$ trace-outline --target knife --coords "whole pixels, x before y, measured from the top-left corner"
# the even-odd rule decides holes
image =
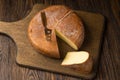
[[[44,27],[45,34],[46,38],[47,41],[51,41],[51,36],[52,30],[48,28],[47,27],[47,20],[45,12],[43,12],[45,11],[41,12],[41,17],[42,23]]]

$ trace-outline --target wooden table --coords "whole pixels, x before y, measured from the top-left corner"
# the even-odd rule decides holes
[[[98,73],[95,79],[96,80],[120,80],[120,76],[119,78],[120,72],[120,30],[120,0],[48,0],[50,1],[46,0],[0,0],[0,20],[3,21],[16,21],[21,19],[27,16],[31,10],[34,4],[38,3],[42,3],[51,5],[56,4],[63,4],[68,6],[73,9],[87,11],[98,13],[100,13],[105,16],[106,20],[105,24],[106,28],[105,27],[104,37],[102,45],[101,54],[100,65],[98,69]],[[77,78],[59,74],[54,73],[50,72],[33,69],[26,68],[18,66],[15,62],[16,54],[16,50],[17,52],[16,46],[12,39],[8,36],[6,36],[2,34],[0,34],[0,80],[82,80],[79,78]]]

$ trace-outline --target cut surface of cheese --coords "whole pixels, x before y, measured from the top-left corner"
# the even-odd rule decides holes
[[[83,63],[88,60],[89,56],[89,53],[84,51],[81,51],[77,52],[68,52],[65,58],[62,63],[62,65],[66,65],[79,64]]]
[[[50,57],[56,58],[60,58],[60,55],[57,42],[56,35],[66,42],[69,45],[76,50],[78,50],[82,44],[84,39],[84,28],[81,20],[80,19],[73,11],[66,7],[61,5],[54,5],[56,6],[51,6],[47,8],[42,10],[36,14],[30,22],[28,29],[28,36],[34,48],[41,53]],[[43,24],[42,23],[41,16],[41,12],[43,12],[44,11],[46,15],[47,24],[47,28],[51,29],[52,31],[51,37],[51,41],[47,41],[46,38]]]
[[[78,50],[78,47],[69,39],[60,32],[58,30],[54,30],[56,31],[56,35],[63,40],[69,45],[76,50]]]

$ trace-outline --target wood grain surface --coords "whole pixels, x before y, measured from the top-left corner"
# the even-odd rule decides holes
[[[75,0],[77,1],[73,0],[38,0],[0,0],[0,20],[3,21],[16,21],[21,19],[28,15],[32,8],[34,4],[39,3],[50,4],[48,5],[57,4],[63,4],[68,6],[73,9],[87,11],[98,13],[100,13],[106,17],[106,27],[104,35],[104,38],[101,51],[102,56],[101,57],[99,69],[97,76],[95,79],[96,80],[120,80],[120,76],[119,78],[120,72],[120,30],[120,1],[118,0]],[[39,70],[35,70],[27,68],[20,67],[16,65],[15,61],[16,53],[16,46],[14,42],[9,37],[2,34],[0,34],[0,80],[81,80],[80,78],[76,78],[64,75],[57,74],[49,72]]]

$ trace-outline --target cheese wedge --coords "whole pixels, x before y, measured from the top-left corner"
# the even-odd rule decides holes
[[[77,44],[76,46],[70,39],[69,39],[60,32],[61,31],[55,30],[56,31],[56,35],[63,40],[69,45],[76,50],[78,50]]]
[[[64,6],[59,5],[57,6],[51,6],[45,9],[44,9],[34,16],[34,17],[30,22],[28,29],[28,35],[31,42],[33,46],[36,49],[41,53],[50,57],[56,58],[60,58],[60,55],[57,42],[56,36],[58,36],[59,37],[69,45],[76,50],[78,50],[82,44],[84,39],[84,28],[82,22],[78,16],[71,10],[68,8]],[[44,30],[44,27],[41,20],[41,12],[45,11],[43,12],[45,12],[47,21],[47,28],[51,29],[52,31],[51,37],[51,41],[47,41],[46,38]]]
[[[80,51],[78,52],[68,52],[61,65],[72,68],[73,69],[82,73],[90,73],[92,70],[93,65],[93,61],[91,57],[88,52],[84,51]]]

